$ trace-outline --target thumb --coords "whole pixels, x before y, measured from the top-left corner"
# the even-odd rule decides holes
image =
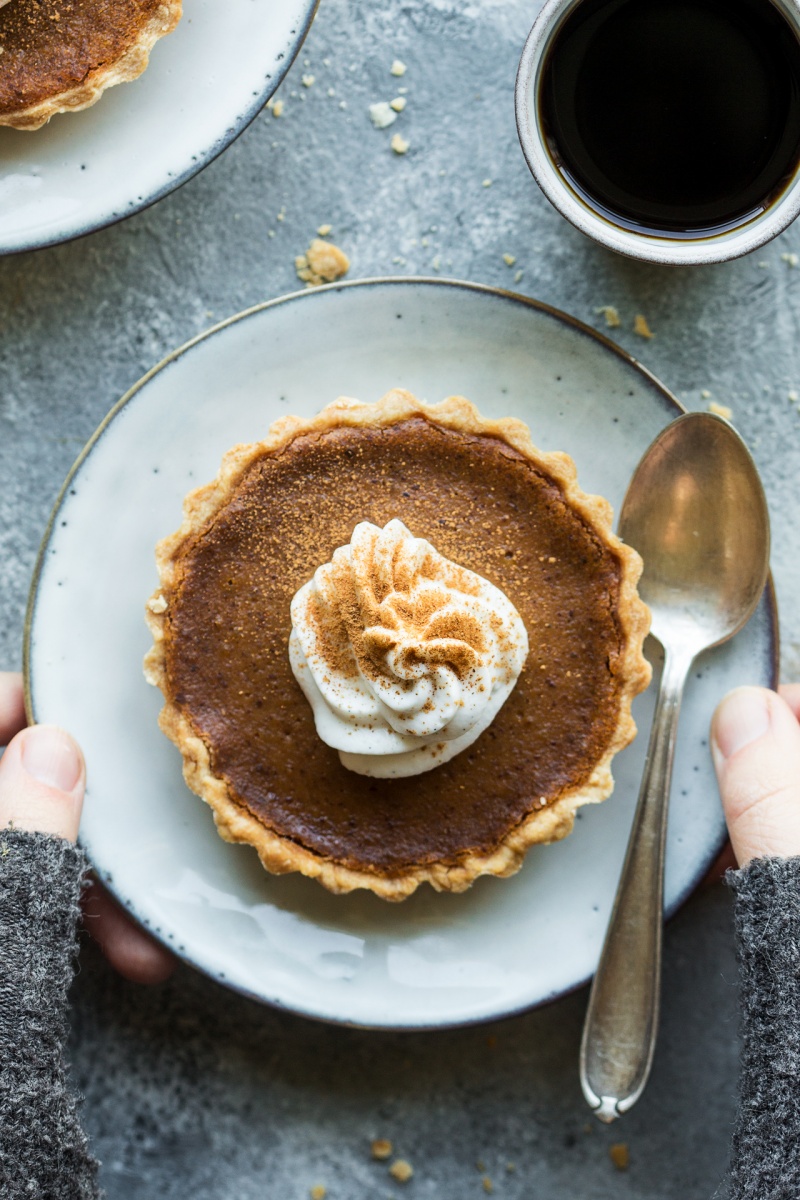
[[[721,702],[712,720],[711,746],[726,819],[735,854],[740,866],[746,865],[752,858],[766,856],[786,857],[800,855],[800,725],[788,705],[778,694],[762,688],[744,687],[732,692]]]
[[[36,725],[17,733],[0,758],[0,829],[11,827],[27,831],[50,834],[74,841],[77,836],[85,785],[85,768],[82,754],[76,742],[64,731],[54,726]]]

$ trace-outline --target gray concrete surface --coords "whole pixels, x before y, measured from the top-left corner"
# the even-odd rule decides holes
[[[281,93],[286,107],[280,120],[265,112],[217,162],[173,196],[125,223],[69,245],[0,262],[0,666],[19,665],[24,603],[36,548],[61,480],[86,438],[119,395],[169,350],[218,319],[296,287],[293,259],[323,222],[352,258],[351,276],[432,273],[514,287],[603,328],[599,305],[616,305],[624,323],[614,334],[691,407],[706,407],[705,391],[731,408],[762,469],[773,513],[786,675],[800,675],[800,532],[795,522],[800,446],[800,349],[800,272],[781,256],[800,253],[800,225],[745,261],[715,267],[667,271],[618,259],[585,240],[558,217],[532,183],[518,147],[513,118],[513,79],[521,47],[538,5],[518,0],[327,0]],[[259,1008],[182,968],[170,983],[148,992],[118,980],[88,945],[74,992],[73,1062],[110,1200],[302,1198],[319,1182],[333,1200],[409,1195],[457,1200],[484,1195],[484,1172],[498,1197],[531,1200],[711,1197],[724,1176],[736,1086],[736,993],[728,896],[719,886],[695,897],[667,930],[663,1029],[652,1082],[640,1104],[617,1130],[589,1124],[575,1075],[584,993],[496,1027],[402,1037],[331,1029]],[[417,1173],[403,1189],[368,1157],[373,1136],[389,1136]],[[369,103],[396,95],[398,85],[408,87],[408,109],[390,131],[375,131],[366,117]],[[631,1168],[616,1172],[606,1150],[617,1139],[630,1143]],[[631,332],[635,313],[644,314],[656,336],[645,343]],[[388,148],[395,130],[411,143],[402,159]],[[402,81],[387,73],[394,56],[409,65]]]

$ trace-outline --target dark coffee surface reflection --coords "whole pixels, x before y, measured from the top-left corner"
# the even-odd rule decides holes
[[[545,60],[540,87],[540,109],[551,153],[559,169],[588,203],[622,227],[660,231],[674,237],[689,237],[737,226],[764,211],[781,194],[800,159],[800,45],[787,21],[769,0],[587,0],[567,16]]]

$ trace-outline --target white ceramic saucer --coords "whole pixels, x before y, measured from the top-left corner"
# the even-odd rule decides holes
[[[56,115],[44,128],[32,133],[0,127],[0,254],[39,248],[85,234],[139,211],[182,184],[220,153],[256,115],[281,82],[309,29],[319,0],[186,0],[183,16],[176,30],[155,44],[148,69],[138,80],[109,89],[96,105],[80,113]]]
[[[566,316],[521,298],[471,285],[410,279],[367,282],[306,292],[251,310],[212,330],[171,356],[125,396],[89,444],[66,484],[44,541],[31,596],[25,659],[29,706],[36,720],[66,724],[84,744],[90,781],[81,838],[98,870],[127,908],[188,961],[227,984],[262,1000],[318,1018],[377,1027],[436,1027],[502,1016],[543,1002],[581,984],[595,968],[617,880],[642,769],[654,692],[637,700],[634,712],[645,734],[615,760],[616,792],[605,804],[582,811],[572,836],[555,846],[533,848],[521,873],[509,880],[483,879],[464,895],[438,895],[426,887],[402,904],[392,906],[367,893],[337,898],[301,877],[272,878],[264,873],[251,848],[224,844],[215,833],[210,810],[183,785],[179,755],[156,726],[162,696],[143,681],[141,661],[149,642],[142,609],[156,582],[153,546],[180,523],[183,494],[215,476],[223,452],[236,442],[260,439],[277,416],[291,412],[308,416],[341,393],[372,401],[394,386],[404,386],[431,402],[461,392],[489,416],[514,415],[525,420],[542,449],[565,449],[576,459],[583,488],[605,494],[617,508],[638,458],[659,430],[681,411],[677,403],[653,377],[604,339]],[[722,843],[724,828],[706,741],[710,714],[723,691],[739,683],[773,683],[776,646],[774,608],[769,597],[741,635],[700,662],[689,683],[677,750],[666,877],[666,905],[672,911],[700,880]]]

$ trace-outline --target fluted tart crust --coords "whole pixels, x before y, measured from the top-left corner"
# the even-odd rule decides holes
[[[236,446],[225,455],[217,479],[186,496],[182,526],[156,547],[160,583],[146,607],[154,643],[145,660],[145,676],[165,694],[160,726],[182,753],[185,782],[212,807],[219,834],[227,841],[250,843],[272,873],[302,872],[338,894],[365,887],[387,900],[402,900],[425,881],[440,891],[463,891],[480,875],[508,876],[518,870],[530,846],[560,839],[570,832],[579,806],[604,800],[612,791],[612,757],[636,736],[630,702],[649,682],[650,669],[641,652],[650,616],[636,591],[642,561],[612,533],[610,505],[578,488],[574,464],[566,454],[539,451],[521,420],[487,420],[462,396],[430,406],[397,389],[372,405],[341,398],[311,419],[283,417],[260,443]],[[291,673],[287,654],[292,596],[365,519],[381,527],[396,517],[443,554],[499,586],[525,620],[531,650],[515,689],[490,726],[469,749],[425,774],[406,779],[370,779],[347,770],[317,735],[310,707]]]
[[[94,104],[108,87],[135,79],[146,69],[154,43],[174,29],[181,16],[182,0],[46,0],[9,0],[0,10],[0,124],[23,130],[37,130],[57,113],[78,111]]]

